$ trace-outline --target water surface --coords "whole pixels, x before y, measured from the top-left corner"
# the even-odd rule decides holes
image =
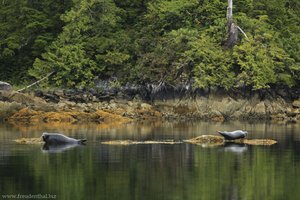
[[[55,195],[56,199],[143,199],[147,200],[158,199],[249,199],[299,199],[300,177],[300,124],[283,124],[232,122],[222,123],[210,122],[149,122],[110,127],[98,126],[91,124],[68,126],[18,126],[6,124],[0,124],[0,195],[27,195],[46,194]],[[115,146],[100,144],[100,141],[120,139],[142,140],[159,140],[172,139],[180,141],[205,134],[216,134],[216,130],[234,130],[242,129],[250,131],[249,138],[269,138],[278,140],[278,144],[271,146],[228,145],[212,148],[189,144],[158,144]],[[44,131],[64,133],[69,136],[79,138],[87,138],[88,142],[86,146],[71,148],[52,153],[43,150],[41,145],[24,145],[16,144],[12,140],[21,137],[39,137]]]

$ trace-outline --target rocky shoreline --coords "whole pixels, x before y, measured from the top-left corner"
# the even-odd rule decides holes
[[[142,88],[127,90],[122,88],[118,90],[97,91],[69,90],[38,91],[27,93],[22,93],[9,90],[0,90],[0,119],[8,121],[32,123],[31,122],[47,123],[50,122],[68,122],[72,123],[83,122],[92,122],[101,123],[107,121],[118,121],[127,122],[133,120],[166,119],[178,119],[182,120],[191,119],[197,119],[218,121],[231,120],[272,120],[286,122],[300,122],[300,91],[296,90],[290,91],[286,90],[276,91],[275,90],[252,92],[254,91],[226,91],[222,90],[206,91],[200,91],[188,94],[187,89],[166,89],[158,91],[151,97],[151,93],[145,87],[143,92]]]

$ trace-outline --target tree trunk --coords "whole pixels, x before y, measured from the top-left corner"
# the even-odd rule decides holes
[[[226,41],[224,46],[229,49],[233,47],[237,42],[238,38],[238,29],[236,25],[235,25],[233,21],[232,6],[232,0],[228,0],[227,17],[227,23],[228,33],[228,37]]]

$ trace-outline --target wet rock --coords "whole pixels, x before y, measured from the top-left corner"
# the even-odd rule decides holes
[[[10,116],[17,112],[21,109],[24,108],[24,105],[20,104],[22,103],[12,102],[4,102],[0,101],[0,119],[6,119]]]
[[[292,117],[293,118],[300,114],[300,108],[295,109],[297,108],[287,108],[286,110],[286,114],[288,117]]]
[[[224,140],[223,137],[219,136],[211,135],[201,135],[203,136],[198,136],[198,137],[187,140],[184,140],[184,142],[193,144],[206,145],[223,145],[228,143],[230,144],[235,143],[239,144],[256,145],[272,145],[277,143],[277,141],[272,139],[240,139],[228,141]]]
[[[266,115],[266,108],[264,102],[259,102],[253,109],[253,115],[254,113],[255,117],[260,118],[264,118],[268,117]]]
[[[224,138],[220,136],[210,135],[200,135],[202,136],[198,136],[198,137],[187,140],[184,140],[184,142],[194,144],[217,144],[222,145],[224,142]]]
[[[294,106],[292,107],[299,108],[300,108],[300,99],[293,101],[292,105]]]
[[[0,90],[8,91],[12,90],[12,86],[8,83],[6,82],[0,81]]]
[[[22,138],[14,140],[16,143],[23,144],[42,144],[44,143],[41,137],[39,138]]]
[[[96,96],[92,96],[92,101],[94,102],[98,102],[99,100]]]
[[[53,92],[53,94],[59,97],[64,97],[64,91],[62,90],[57,90]]]
[[[42,96],[39,97],[41,97],[47,101],[48,102],[58,103],[60,101],[60,97],[54,94],[47,93],[43,93]]]
[[[145,103],[141,103],[140,107],[141,105],[141,109],[145,109],[148,110],[152,109],[152,106],[149,104]]]
[[[114,121],[117,122],[126,123],[131,121],[131,120],[125,117],[119,115],[98,110],[98,111],[93,112],[71,111],[48,112],[38,111],[26,108],[24,108],[19,111],[10,117],[9,116],[8,121],[14,122],[33,123],[45,123],[54,122],[58,123],[65,122],[69,123],[84,122],[97,122],[97,123],[105,121],[108,122]]]
[[[113,102],[109,104],[110,109],[117,109],[118,106],[117,105],[115,102]]]
[[[219,112],[224,118],[229,119],[233,118],[235,112],[239,111],[242,107],[244,105],[244,101],[240,100],[234,100],[233,98],[227,97],[229,98],[224,98],[220,101],[215,101],[212,105],[211,107]]]
[[[252,145],[260,145],[267,146],[272,145],[277,143],[277,141],[272,139],[242,139],[240,140],[236,140],[233,142],[238,143]]]
[[[181,144],[182,142],[171,140],[155,141],[150,140],[148,141],[142,141],[126,140],[112,140],[110,141],[105,141],[101,142],[101,144],[112,145],[136,145],[145,144],[143,145],[148,144]]]

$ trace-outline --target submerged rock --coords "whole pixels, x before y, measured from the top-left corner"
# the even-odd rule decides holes
[[[127,145],[144,144],[178,144],[182,143],[182,142],[171,140],[155,141],[142,141],[126,140],[113,140],[109,141],[105,141],[101,142],[101,144],[112,145]]]

